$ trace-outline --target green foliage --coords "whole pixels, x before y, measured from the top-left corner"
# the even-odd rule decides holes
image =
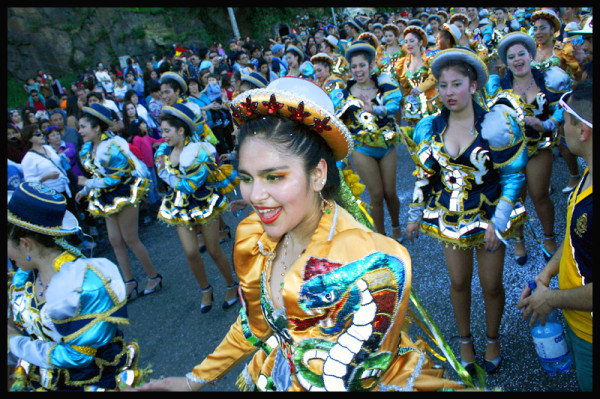
[[[7,81],[7,109],[14,108],[19,108],[25,106],[28,100],[28,96],[24,89],[25,82],[12,76],[8,76]],[[77,80],[78,72],[73,74],[69,74],[61,77],[56,77],[60,82],[62,87],[69,91],[71,83]]]
[[[132,33],[133,38],[134,38],[137,40],[143,39],[146,35],[146,31],[144,27],[142,26],[138,26],[133,29],[131,35]]]
[[[7,108],[17,108],[27,103],[28,97],[25,92],[24,87],[24,82],[20,80],[13,77],[9,77],[7,81]]]

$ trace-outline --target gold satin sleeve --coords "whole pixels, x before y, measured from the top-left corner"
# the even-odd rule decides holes
[[[575,58],[573,53],[574,51],[572,43],[568,42],[563,45],[562,49],[558,50],[557,51],[555,47],[555,52],[561,61],[561,67],[568,73],[577,81],[581,80],[583,72],[581,66]]]
[[[239,316],[223,340],[212,353],[205,358],[199,365],[195,366],[192,372],[193,376],[207,383],[211,383],[217,380],[226,374],[249,356],[256,352],[257,348],[245,339],[240,318]]]
[[[407,57],[406,56],[399,59],[398,60],[395,67],[396,71],[397,80],[403,92],[403,98],[410,94],[411,87],[407,79],[405,74]]]
[[[237,230],[233,258],[235,270],[239,281],[243,304],[248,320],[249,327],[253,335],[259,340],[264,340],[273,333],[264,318],[260,304],[260,274],[263,267],[257,263],[260,259],[256,243],[263,233],[262,226],[256,214],[252,214],[239,223]],[[215,381],[227,373],[248,357],[257,351],[258,347],[252,344],[246,337],[242,323],[241,317],[238,317],[223,340],[212,353],[205,358],[199,365],[195,366],[192,373],[194,377],[209,382]]]

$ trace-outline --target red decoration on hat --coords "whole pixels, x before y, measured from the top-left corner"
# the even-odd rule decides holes
[[[300,102],[298,105],[298,108],[293,108],[295,107],[288,106],[288,111],[289,109],[292,113],[289,118],[295,121],[302,122],[305,117],[310,116],[310,113],[304,111],[304,102]]]
[[[231,111],[231,115],[234,120],[242,117],[240,107],[236,107],[232,105],[233,106],[230,106],[232,113]]]
[[[325,119],[321,120],[315,117],[314,120],[314,124],[312,127],[314,130],[320,134],[324,131],[322,130],[328,130],[326,131],[332,130],[331,126],[328,125],[330,118],[328,115]]]
[[[280,108],[281,109],[282,108],[284,104],[276,101],[276,97],[275,94],[272,94],[269,102],[263,101],[263,105],[267,107],[267,110],[270,115],[277,115]]]
[[[258,102],[252,102],[250,96],[248,96],[245,103],[240,103],[240,107],[245,109],[245,112],[247,116],[251,116],[255,111],[258,106]]]

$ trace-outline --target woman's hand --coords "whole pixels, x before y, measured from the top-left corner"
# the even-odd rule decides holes
[[[525,124],[530,127],[537,131],[543,131],[543,126],[542,122],[539,118],[531,116],[529,116],[525,118]]]
[[[157,171],[158,172],[165,168],[165,157],[164,155],[160,155],[158,160]]]
[[[367,95],[363,94],[361,94],[360,93],[359,98],[363,103],[363,108],[366,112],[373,113],[373,107],[371,102],[371,98]]]
[[[412,222],[414,223],[407,223],[406,228],[406,235],[407,237],[410,241],[412,243],[414,238],[418,238],[419,234],[419,224],[421,223],[416,223]]]
[[[235,200],[231,202],[229,206],[232,213],[237,213],[235,212],[241,211],[246,208],[249,204],[244,200]]]
[[[495,230],[495,226],[494,223],[490,222],[486,230],[484,238],[485,245],[485,249],[489,252],[495,252],[498,248],[500,244],[500,241],[496,234]]]
[[[78,185],[82,186],[86,186],[85,185],[88,179],[84,176],[78,176]]]
[[[83,198],[87,196],[84,192],[83,190],[81,191],[79,191],[75,196],[75,201],[78,203]]]

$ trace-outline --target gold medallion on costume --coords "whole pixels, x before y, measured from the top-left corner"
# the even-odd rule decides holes
[[[588,224],[588,216],[586,212],[578,217],[575,227],[575,232],[581,239],[585,233],[586,233]]]

